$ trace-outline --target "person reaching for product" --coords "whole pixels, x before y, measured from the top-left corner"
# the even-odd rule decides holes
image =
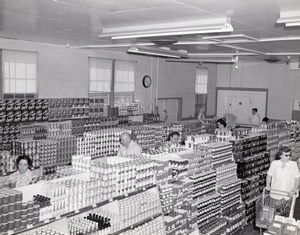
[[[266,190],[277,190],[287,192],[290,197],[291,197],[298,192],[298,190],[300,175],[298,167],[296,162],[290,160],[291,158],[291,149],[285,146],[279,148],[276,156],[278,160],[274,160],[271,164],[267,174]],[[270,193],[270,197],[275,200],[288,199],[287,197],[280,196]]]
[[[17,171],[10,175],[9,178],[9,183],[11,188],[18,187],[22,187],[30,184],[35,182],[37,178],[38,177],[34,175],[31,170],[32,166],[32,161],[29,156],[25,155],[21,155],[17,157],[16,163]]]
[[[142,149],[140,145],[133,141],[131,135],[127,132],[125,132],[120,135],[120,147],[118,151],[117,156],[121,156],[122,157],[130,155],[134,155],[138,156],[142,153]]]

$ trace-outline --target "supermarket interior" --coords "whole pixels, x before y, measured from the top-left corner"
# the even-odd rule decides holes
[[[2,140],[1,163],[1,183],[3,187],[0,194],[1,202],[1,231],[11,234],[151,234],[257,234],[261,231],[282,231],[292,227],[297,229],[292,220],[300,214],[286,203],[275,209],[265,206],[262,195],[266,186],[266,178],[270,163],[276,156],[279,146],[288,146],[292,152],[292,160],[298,163],[300,151],[300,124],[295,121],[275,121],[259,126],[237,127],[231,130],[216,128],[216,119],[210,119],[181,121],[176,123],[151,122],[147,114],[149,124],[129,122],[130,116],[100,118],[86,118],[60,121],[48,119],[41,122],[11,123],[2,123],[3,131],[13,129],[16,138],[8,141]],[[16,188],[8,188],[11,183],[10,175],[15,169],[16,158],[20,155],[28,155],[32,160],[32,171],[36,175],[34,183]],[[130,133],[135,142],[144,150],[140,155],[117,156],[122,133]],[[31,100],[36,105],[41,102],[40,110],[51,112],[51,102],[65,103],[60,99],[52,100]],[[184,143],[167,141],[168,134],[177,132]],[[1,104],[9,104],[13,100],[5,100]],[[76,109],[85,109],[85,106],[76,106]],[[90,105],[87,98],[84,105]],[[295,212],[290,218],[290,211]]]
[[[151,0],[0,0],[0,231],[0,235],[261,235],[300,235],[300,201],[299,197],[300,163],[300,0]]]

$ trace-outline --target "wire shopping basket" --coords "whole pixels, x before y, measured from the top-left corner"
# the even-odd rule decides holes
[[[272,190],[268,191],[264,189],[262,194],[258,199],[256,202],[256,217],[255,221],[256,227],[264,229],[267,229],[269,225],[273,222],[275,215],[281,215],[281,216],[293,218],[295,206],[296,198],[296,194],[294,194],[291,198],[288,193],[284,191],[275,190],[271,189]],[[278,196],[282,198],[280,199],[275,199],[272,197],[273,195],[278,197]]]

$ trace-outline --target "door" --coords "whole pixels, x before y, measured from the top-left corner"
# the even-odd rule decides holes
[[[167,110],[167,104],[166,100],[158,100],[158,112],[160,119],[160,121],[164,121],[165,119],[165,115],[166,115],[164,111],[165,110]]]
[[[165,121],[165,119],[167,123],[171,123],[176,122],[181,120],[182,112],[182,98],[158,98],[158,111],[160,115],[160,121]],[[165,109],[167,112],[166,114],[164,111]],[[167,119],[166,117],[167,114]]]
[[[178,100],[173,99],[169,99],[168,101],[167,99],[167,109],[168,117],[167,122],[169,123],[173,123],[178,121]]]

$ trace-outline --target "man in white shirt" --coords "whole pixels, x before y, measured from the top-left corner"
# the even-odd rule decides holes
[[[261,123],[261,118],[259,114],[258,113],[257,114],[258,110],[257,108],[253,108],[252,111],[252,117],[250,118],[251,124],[258,125],[262,124]]]
[[[134,155],[138,156],[142,153],[142,149],[141,146],[132,140],[131,135],[127,132],[125,132],[120,135],[120,142],[121,144],[118,152],[117,155],[118,156],[125,157],[123,156]]]
[[[300,176],[299,170],[296,162],[290,160],[291,154],[291,149],[285,146],[279,148],[277,155],[280,157],[280,160],[274,160],[271,165],[267,174],[267,180],[266,186],[267,190],[274,189],[272,190],[277,190],[287,192],[290,197],[294,195],[298,191]],[[282,198],[289,199],[289,197],[272,194],[271,195],[272,198],[279,200]]]

